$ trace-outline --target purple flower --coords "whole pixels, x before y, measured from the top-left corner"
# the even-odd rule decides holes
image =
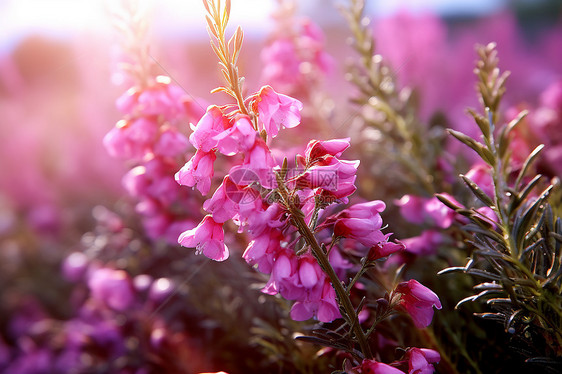
[[[198,253],[202,253],[207,257],[216,261],[224,261],[229,257],[229,253],[228,249],[224,243],[224,233],[222,224],[215,222],[211,216],[207,215],[196,228],[183,232],[178,239],[179,244],[185,247],[195,247],[197,252]]]
[[[297,127],[300,123],[301,117],[300,112],[303,108],[303,104],[298,100],[288,96],[275,92],[271,86],[263,86],[260,90],[254,97],[252,106],[255,112],[259,113],[259,123],[262,129],[266,131],[269,137],[273,138],[276,137],[281,127],[290,128]]]
[[[174,291],[174,284],[170,279],[166,278],[161,278],[154,280],[151,285],[149,290],[149,294],[148,296],[151,301],[158,304],[164,302]]]
[[[412,279],[406,282],[400,282],[394,291],[401,294],[399,303],[408,313],[411,316],[416,327],[421,328],[427,327],[431,322],[434,314],[433,307],[434,306],[438,309],[442,308],[441,303],[437,295],[432,291],[415,280]]]
[[[222,184],[216,189],[211,199],[205,201],[203,207],[207,212],[211,213],[215,222],[219,223],[223,223],[232,218],[238,213],[238,204],[232,199],[236,197],[238,192],[242,192],[236,184],[227,175],[223,180]]]
[[[401,199],[395,202],[396,206],[400,207],[400,212],[401,216],[409,222],[415,224],[419,224],[423,223],[425,219],[424,208],[424,204],[426,200],[420,197],[412,195],[404,195]]]
[[[493,182],[491,174],[491,168],[487,164],[483,163],[477,163],[471,167],[471,169],[464,175],[467,177],[479,186],[480,189],[486,194],[491,197],[494,196],[494,189]]]
[[[340,199],[348,196],[356,190],[355,184],[357,169],[359,165],[359,160],[352,161],[340,160],[332,156],[326,156],[312,166],[301,176],[297,179],[297,185],[312,189],[321,188],[336,198]]]
[[[324,141],[313,140],[309,142],[305,150],[305,155],[308,163],[314,163],[316,160],[328,155],[336,157],[340,157],[343,152],[350,146],[350,138],[346,138],[342,139],[335,139]]]
[[[67,280],[75,282],[80,281],[85,274],[89,264],[89,259],[84,253],[80,252],[72,252],[63,262],[62,267],[62,271],[63,275]]]
[[[158,140],[154,146],[154,153],[158,155],[169,157],[175,157],[179,154],[184,153],[187,149],[189,143],[188,139],[175,128],[169,127],[160,133]]]
[[[307,320],[315,316],[320,322],[330,322],[341,316],[335,297],[335,292],[329,281],[323,276],[321,283],[319,283],[296,302],[293,306],[290,313],[292,319],[299,321]]]
[[[373,261],[382,258],[387,257],[394,253],[401,251],[405,249],[405,245],[401,242],[380,242],[371,247],[368,253],[368,260]]]
[[[219,133],[212,138],[216,140],[218,149],[221,153],[228,156],[232,156],[239,153],[249,151],[254,145],[257,134],[248,116],[244,115],[239,115],[234,121],[234,125],[228,129]]]
[[[435,196],[425,202],[424,207],[427,216],[431,218],[433,222],[437,227],[445,229],[451,226],[453,222],[457,215],[455,211],[445,205],[439,200]],[[446,196],[450,201],[460,206],[461,204],[456,201],[453,196],[446,193],[441,194]]]
[[[413,237],[401,240],[405,246],[405,250],[410,253],[417,255],[432,255],[436,253],[438,246],[442,244],[444,238],[442,234],[438,231],[434,230],[424,230],[420,236]]]
[[[274,188],[277,184],[273,171],[277,164],[274,159],[268,146],[261,138],[257,138],[252,148],[245,154],[245,158],[242,166],[254,173],[257,177],[261,185],[266,188]]]
[[[213,105],[208,108],[207,111],[199,121],[196,126],[192,125],[193,133],[190,135],[189,140],[197,149],[207,153],[217,146],[218,142],[215,137],[229,127],[229,122],[219,107]]]
[[[135,300],[135,296],[132,282],[128,274],[123,270],[118,270],[107,268],[102,268],[94,270],[87,281],[93,298],[102,302],[111,308],[118,311],[125,311],[131,307]]]
[[[355,368],[357,370],[362,374],[404,374],[404,372],[392,366],[373,360],[364,359],[360,366]]]
[[[385,204],[381,201],[376,200],[367,203],[357,204],[339,213],[335,218],[334,235],[354,239],[367,247],[371,247],[386,241],[387,237],[380,231],[382,227],[382,219],[379,213],[385,209]]]
[[[409,369],[408,374],[431,374],[435,372],[434,363],[438,363],[441,359],[440,354],[436,351],[431,349],[419,348],[411,348],[406,352],[406,357],[408,361]]]
[[[140,158],[144,155],[146,151],[151,149],[153,143],[158,133],[158,123],[151,119],[141,117],[133,120],[121,120],[106,134],[103,140],[104,145],[109,154],[114,157],[127,158]]]
[[[214,152],[206,152],[198,149],[195,154],[175,175],[175,179],[180,185],[184,185],[192,187],[196,185],[201,194],[205,195],[209,192],[211,184],[211,179],[214,175],[214,171],[213,167],[216,156]]]

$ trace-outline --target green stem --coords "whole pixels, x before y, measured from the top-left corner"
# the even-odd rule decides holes
[[[329,278],[336,293],[339,304],[344,313],[342,315],[346,321],[351,327],[365,359],[371,359],[373,356],[365,334],[362,328],[356,311],[345,288],[335,272],[329,261],[327,254],[321,248],[312,232],[306,223],[300,210],[292,203],[288,192],[280,175],[276,173],[279,192],[285,203],[285,205],[290,212],[293,223],[299,232],[309,245],[314,256],[321,268]]]

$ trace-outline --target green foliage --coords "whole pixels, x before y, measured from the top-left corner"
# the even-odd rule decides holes
[[[488,311],[476,315],[502,323],[506,333],[511,334],[514,348],[527,358],[527,363],[540,364],[550,372],[559,372],[562,361],[562,219],[552,209],[549,199],[558,186],[557,181],[546,186],[541,175],[533,175],[533,163],[544,146],[538,146],[528,157],[519,171],[513,165],[509,151],[510,133],[526,114],[522,112],[515,120],[496,129],[495,122],[499,118],[498,107],[505,89],[506,73],[500,74],[495,45],[478,46],[479,60],[475,71],[478,78],[477,90],[485,115],[470,111],[482,134],[483,143],[478,142],[459,132],[449,131],[453,136],[475,151],[491,168],[495,196],[488,196],[472,181],[465,176],[461,176],[470,191],[485,206],[493,210],[498,220],[492,220],[478,211],[476,207],[459,207],[440,194],[439,199],[470,221],[463,228],[470,236],[469,242],[473,254],[464,267],[449,267],[440,273],[462,272],[472,275],[480,281],[474,288],[475,293],[459,302],[457,308],[468,302],[486,303]]]

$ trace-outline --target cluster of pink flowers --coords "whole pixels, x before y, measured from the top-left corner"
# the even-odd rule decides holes
[[[218,261],[228,259],[229,251],[224,242],[223,224],[232,219],[249,237],[249,243],[243,255],[244,259],[263,273],[270,274],[270,279],[262,291],[269,294],[281,294],[285,299],[296,300],[291,312],[292,319],[304,320],[314,317],[327,323],[340,316],[334,290],[292,220],[292,213],[286,204],[291,204],[301,212],[307,225],[328,245],[332,244],[329,255],[330,264],[341,278],[351,266],[334,242],[352,240],[366,255],[371,248],[386,256],[403,248],[400,244],[388,242],[389,234],[383,234],[380,214],[386,206],[380,201],[357,204],[335,214],[329,214],[331,203],[348,201],[348,197],[356,190],[355,183],[358,161],[340,160],[341,155],[349,146],[349,138],[324,141],[313,140],[307,145],[303,155],[297,155],[293,170],[283,169],[273,156],[267,141],[275,138],[282,127],[291,128],[299,125],[302,105],[298,100],[278,93],[266,85],[259,92],[248,97],[246,102],[257,120],[254,125],[251,117],[230,106],[210,106],[193,131],[189,139],[198,151],[175,176],[180,184],[197,188],[204,194],[210,192],[217,152],[231,158],[242,155],[238,162],[230,160],[233,165],[209,199],[202,206],[209,213],[196,228],[184,232],[178,240],[183,246],[196,248],[198,252]],[[279,189],[284,189],[291,202],[282,201]]]
[[[361,365],[352,369],[352,372],[363,374],[404,374],[406,373],[397,367],[408,366],[407,373],[410,374],[431,374],[435,372],[434,364],[439,363],[441,358],[439,353],[436,351],[431,349],[417,348],[409,348],[405,354],[404,360],[395,362],[389,365],[375,360],[364,360]]]
[[[181,228],[190,223],[186,212],[198,211],[197,204],[174,182],[174,174],[183,160],[189,144],[188,140],[181,130],[181,124],[191,120],[198,120],[204,111],[197,103],[193,102],[181,88],[173,84],[168,77],[159,76],[144,87],[133,87],[117,100],[117,107],[125,115],[104,138],[104,144],[111,156],[131,161],[134,165],[123,179],[123,184],[129,194],[137,199],[136,211],[142,218],[148,236],[153,239],[164,238],[174,243]]]
[[[416,255],[431,255],[436,253],[438,247],[446,239],[440,231],[451,226],[457,217],[455,212],[440,202],[436,197],[428,198],[412,195],[404,195],[400,200],[396,201],[396,205],[399,206],[401,215],[409,222],[419,225],[425,224],[431,227],[423,231],[420,235],[402,240],[406,247],[406,252]],[[456,201],[451,195],[443,194],[453,201]]]
[[[562,176],[562,80],[558,80],[553,83],[540,95],[539,106],[536,110],[532,111],[529,116],[530,130],[536,137],[536,142],[547,145],[540,163],[541,171],[549,175]]]
[[[261,53],[261,59],[264,65],[262,73],[262,81],[266,82],[278,90],[292,94],[307,92],[327,74],[332,70],[334,63],[333,58],[325,51],[323,31],[313,22],[307,18],[295,18],[293,4],[286,2],[273,17],[277,26],[275,31],[270,35],[271,40]]]
[[[405,195],[395,203],[400,209],[401,216],[411,223],[428,227],[420,235],[408,238],[402,240],[406,247],[406,252],[415,255],[432,255],[436,253],[439,246],[445,243],[447,237],[441,232],[452,226],[454,222],[463,223],[468,223],[465,217],[461,216],[445,205],[436,197],[428,198],[412,195]],[[494,189],[490,167],[482,162],[478,162],[464,175],[473,182],[487,195],[492,198],[494,195]],[[477,209],[480,214],[492,223],[497,221],[497,217],[491,208],[485,206]],[[463,206],[453,196],[447,193],[441,193],[441,195],[457,206]]]

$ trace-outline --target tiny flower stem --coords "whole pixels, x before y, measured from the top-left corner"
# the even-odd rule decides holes
[[[326,254],[318,243],[313,233],[304,220],[302,212],[292,203],[286,188],[284,182],[279,173],[275,173],[278,185],[278,190],[284,202],[292,217],[292,221],[299,232],[309,245],[313,254],[319,265],[329,278],[336,293],[339,304],[343,311],[342,316],[350,326],[356,338],[365,359],[371,359],[373,356],[365,334],[359,322],[358,314],[354,308],[348,293],[332,267]]]
[[[211,44],[221,63],[225,77],[229,87],[225,87],[227,92],[235,99],[240,110],[244,115],[249,115],[249,111],[245,105],[242,93],[242,80],[239,76],[236,64],[237,57],[240,51],[242,36],[242,30],[238,28],[234,36],[238,42],[233,45],[234,51],[230,52],[229,44],[226,40],[225,34],[230,12],[230,1],[227,1],[225,8],[221,14],[221,7],[220,0],[218,4],[213,0],[211,0],[210,4],[212,8],[207,7],[208,0],[203,0],[208,12],[212,25],[209,26],[209,32],[212,40]],[[214,44],[213,37],[219,45]]]
[[[366,261],[363,261],[361,265],[361,266],[360,270],[356,273],[354,277],[347,286],[345,290],[349,293],[355,284],[359,279],[365,272],[368,268],[368,265],[366,265]]]

